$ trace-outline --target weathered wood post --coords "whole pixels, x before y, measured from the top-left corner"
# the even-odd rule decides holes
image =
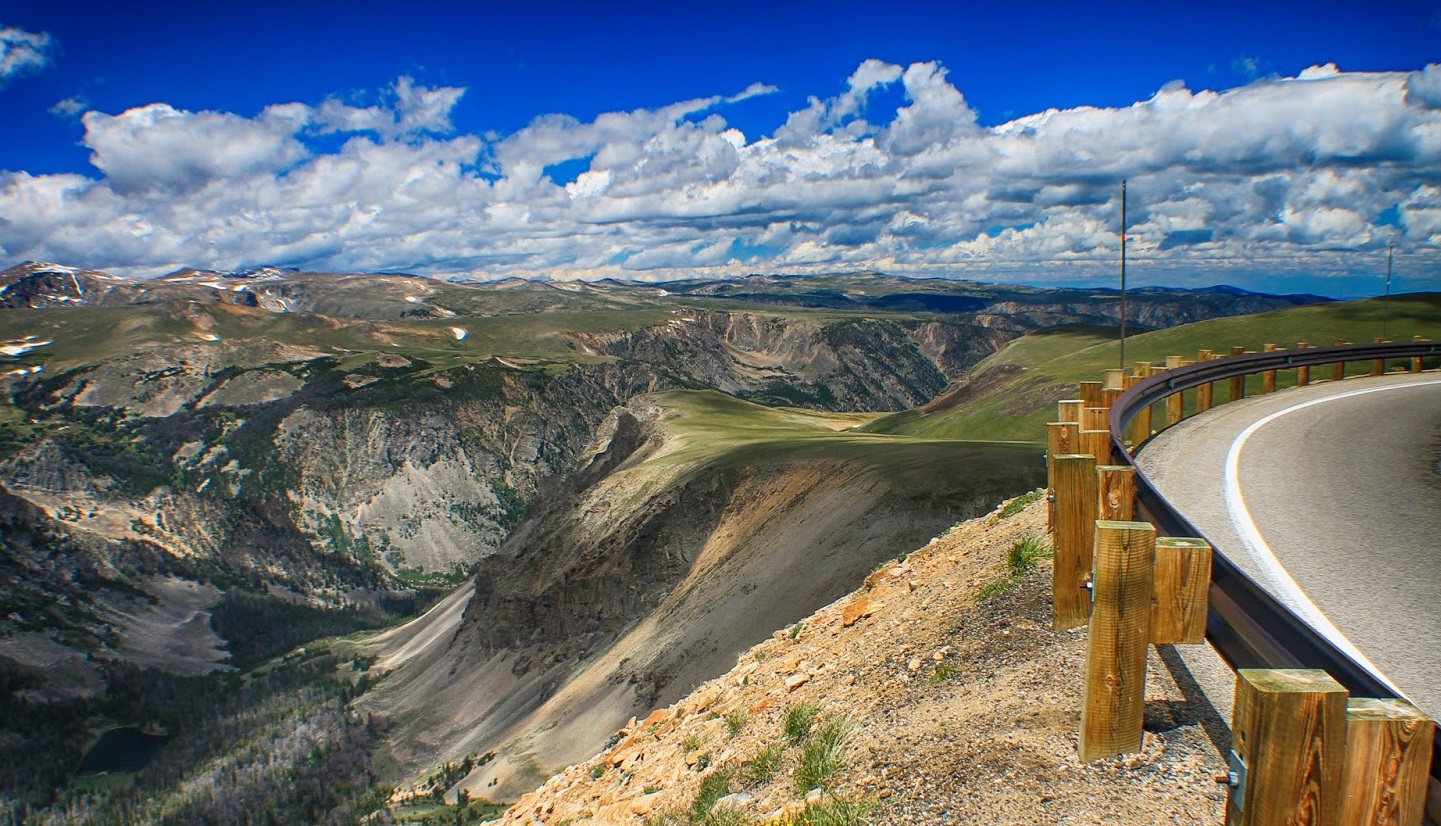
[[[1287,826],[1300,823],[1309,826],[1339,826],[1343,794],[1342,780],[1346,734],[1347,690],[1320,669],[1241,669],[1237,673],[1232,729],[1232,749],[1245,768],[1243,782],[1233,790],[1227,808],[1226,826]]]
[[[1372,360],[1371,376],[1380,376],[1384,374],[1385,358],[1377,358]],[[1383,337],[1377,337],[1374,343],[1386,343],[1389,341]]]
[[[1151,409],[1149,405],[1137,410],[1130,423],[1129,440],[1133,451],[1148,439],[1151,434]],[[1152,364],[1148,362],[1135,362],[1134,367],[1134,373],[1137,381],[1144,380],[1152,375]]]
[[[1096,430],[1108,428],[1109,407],[1084,407],[1082,411],[1080,423],[1082,430]]]
[[[1307,386],[1309,383],[1310,369],[1309,365],[1300,365],[1297,367],[1296,382],[1296,386]],[[1297,349],[1308,349],[1312,346],[1305,342],[1297,342]]]
[[[1111,441],[1109,429],[1098,429],[1090,430],[1082,428],[1079,433],[1080,453],[1089,454],[1095,457],[1098,463],[1103,462],[1108,463],[1112,461],[1111,452]]]
[[[1047,470],[1048,474],[1047,489],[1047,529],[1054,531],[1055,527],[1056,498],[1055,475],[1055,461],[1057,456],[1065,454],[1074,454],[1078,452],[1079,444],[1079,425],[1074,422],[1057,422],[1047,424],[1048,445],[1047,450]]]
[[[1343,780],[1345,795],[1341,820],[1342,826],[1420,826],[1423,816],[1433,744],[1434,723],[1410,703],[1399,699],[1351,698],[1347,705],[1347,733]]]
[[[1158,644],[1199,643],[1204,641],[1213,550],[1204,539],[1184,537],[1160,537],[1156,539],[1155,564],[1155,592],[1153,597],[1150,642]]]
[[[1081,725],[1078,749],[1082,762],[1142,749],[1145,688],[1145,671],[1154,574],[1155,530],[1148,522],[1096,521],[1093,588],[1094,600],[1087,642]]]
[[[1103,403],[1102,383],[1098,381],[1084,381],[1078,383],[1079,394],[1084,403],[1083,407],[1101,407]]]
[[[1170,395],[1166,397],[1166,427],[1170,427],[1180,422],[1183,417],[1184,403],[1184,396],[1183,391],[1177,390]]]
[[[1090,599],[1084,587],[1090,572],[1098,497],[1095,456],[1087,454],[1057,455],[1054,460],[1054,479],[1056,491],[1056,509],[1053,570],[1053,629],[1064,630],[1084,625],[1090,617]]]
[[[1421,372],[1422,368],[1422,357],[1416,356],[1411,358],[1410,368],[1410,372],[1415,373]],[[1426,338],[1418,334],[1413,336],[1412,342],[1423,342],[1427,340]]]
[[[1058,421],[1065,423],[1074,423],[1079,424],[1081,420],[1081,412],[1084,407],[1084,401],[1077,399],[1071,400],[1063,400],[1058,402]]]
[[[1104,372],[1104,377],[1102,385],[1103,391],[1112,390],[1124,390],[1125,368],[1107,368]]]
[[[1277,371],[1275,370],[1267,370],[1262,372],[1262,386],[1261,391],[1263,394],[1275,392]],[[1278,349],[1276,345],[1272,343],[1266,343],[1263,348],[1263,352],[1274,352]]]
[[[1345,374],[1345,361],[1343,360],[1332,364],[1332,381],[1343,381]],[[1336,346],[1341,346],[1349,343],[1342,339],[1335,339],[1333,343]]]
[[[1229,392],[1228,401],[1235,401],[1244,398],[1245,394],[1244,376],[1234,376],[1229,378]],[[1245,354],[1245,348],[1241,346],[1234,346],[1230,348],[1230,355],[1235,356]]]
[[[1215,392],[1217,382],[1213,381],[1197,387],[1197,412],[1203,412],[1210,409],[1214,406]],[[1198,361],[1209,362],[1221,357],[1220,355],[1211,350],[1202,350],[1198,357]]]
[[[1135,470],[1132,466],[1098,465],[1096,469],[1098,497],[1097,519],[1115,521],[1132,521],[1134,514],[1135,488]]]

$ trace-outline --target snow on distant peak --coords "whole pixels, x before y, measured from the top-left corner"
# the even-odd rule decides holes
[[[461,327],[452,327],[451,330],[456,341],[462,341],[468,336],[468,329]]]
[[[79,268],[48,262],[33,261],[29,265],[30,272],[51,272],[61,274],[75,275],[79,272]]]
[[[37,341],[35,336],[31,335],[22,339],[7,341],[0,345],[0,352],[7,356],[16,357],[24,355],[37,348],[47,346],[53,343],[53,340]]]

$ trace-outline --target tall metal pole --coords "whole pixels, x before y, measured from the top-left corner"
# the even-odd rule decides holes
[[[1388,257],[1386,274],[1385,289],[1383,300],[1383,314],[1382,337],[1384,339],[1388,337],[1389,306],[1389,292],[1392,273],[1393,251],[1394,242],[1388,240]]]
[[[1127,237],[1127,182],[1123,178],[1121,193],[1121,244],[1120,277],[1120,359],[1119,365],[1123,370],[1127,365],[1125,353],[1126,325],[1126,259]]]

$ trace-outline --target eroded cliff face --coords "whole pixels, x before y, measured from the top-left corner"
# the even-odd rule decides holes
[[[944,387],[949,378],[985,357],[1024,329],[1013,325],[1005,329],[961,319],[944,321],[779,316],[750,312],[693,311],[679,311],[667,323],[624,334],[571,334],[587,351],[655,367],[658,371],[678,375],[684,386],[696,383],[761,403],[799,406],[827,410],[902,410],[924,402]]]
[[[1044,472],[1027,446],[854,437],[812,441],[801,439],[713,445],[715,453],[692,454],[685,430],[675,428],[674,394],[638,398],[610,415],[578,472],[545,482],[527,517],[496,554],[480,562],[473,586],[427,620],[432,630],[403,633],[382,644],[377,672],[386,675],[364,706],[390,720],[394,759],[407,770],[488,750],[501,755],[466,784],[503,799],[533,786],[552,768],[597,748],[607,732],[729,666],[737,652],[847,590],[880,560],[893,556],[1012,492],[1039,484]]]
[[[266,552],[236,548],[239,527],[265,513],[273,523],[266,531],[287,535],[287,558],[299,536],[320,556],[333,555],[359,567],[408,578],[457,574],[500,547],[543,479],[575,469],[581,452],[608,411],[643,393],[664,389],[710,387],[757,400],[827,409],[898,409],[922,402],[943,387],[949,376],[995,349],[1012,331],[954,322],[791,319],[755,313],[688,312],[637,331],[607,335],[568,333],[581,347],[610,360],[555,369],[524,369],[498,360],[437,371],[398,355],[349,371],[320,349],[264,342],[197,341],[121,357],[16,385],[16,398],[33,417],[71,422],[0,463],[0,483],[79,530],[104,538],[152,541],[176,556],[205,557],[234,570],[241,560],[268,560]],[[304,588],[324,585],[278,570],[272,559],[232,571]],[[200,331],[211,317],[204,308],[187,307],[181,316]]]

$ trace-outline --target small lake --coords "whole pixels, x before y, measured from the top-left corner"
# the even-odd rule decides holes
[[[147,734],[138,727],[125,727],[107,730],[84,756],[78,774],[96,774],[106,772],[135,772],[144,767],[170,737]]]

